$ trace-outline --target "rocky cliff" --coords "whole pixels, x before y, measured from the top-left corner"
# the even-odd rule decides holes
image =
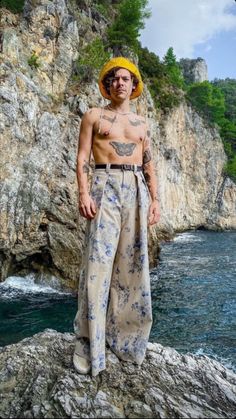
[[[236,407],[236,375],[218,363],[204,356],[180,355],[173,349],[163,347],[159,344],[149,343],[146,358],[140,367],[121,361],[107,348],[106,352],[107,360],[107,369],[94,378],[89,375],[80,375],[73,369],[72,358],[74,347],[74,335],[67,333],[58,333],[52,330],[47,330],[23,341],[0,349],[0,418],[103,418],[107,417],[116,418],[234,418]]]
[[[103,105],[107,102],[101,98],[95,79],[84,85],[72,80],[73,70],[80,48],[96,36],[102,34],[106,25],[104,18],[90,7],[87,1],[76,3],[63,0],[39,0],[35,2],[26,1],[23,15],[17,16],[5,10],[1,14],[1,56],[0,75],[1,79],[0,96],[1,117],[0,122],[1,147],[0,164],[0,281],[12,274],[32,271],[52,273],[68,286],[76,288],[81,258],[85,224],[77,212],[76,156],[81,115],[90,107]],[[153,151],[158,175],[161,211],[161,221],[150,233],[150,256],[152,265],[156,263],[159,240],[178,231],[196,228],[223,229],[236,227],[236,186],[230,179],[221,175],[226,158],[217,129],[209,128],[197,114],[184,103],[165,116],[157,114],[149,93],[146,88],[143,96],[132,104],[134,110],[149,118],[153,139]]]
[[[202,82],[208,80],[208,74],[207,65],[204,59],[200,58],[194,59],[188,59],[184,58],[186,59],[181,59],[179,62],[184,78],[188,84],[189,83]]]

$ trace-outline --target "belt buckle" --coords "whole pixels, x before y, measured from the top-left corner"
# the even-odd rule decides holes
[[[132,170],[132,165],[127,164],[123,164],[122,166],[123,170]]]

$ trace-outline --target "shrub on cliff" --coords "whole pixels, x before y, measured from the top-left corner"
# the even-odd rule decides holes
[[[23,10],[24,4],[24,0],[1,0],[1,7],[4,7],[14,13],[21,13]]]
[[[89,81],[92,77],[97,76],[98,72],[104,64],[110,58],[110,54],[107,52],[105,50],[103,42],[100,38],[96,38],[89,44],[88,44],[82,49],[80,51],[79,57],[76,63],[76,67],[74,72],[76,77],[78,77],[80,81]]]
[[[227,117],[228,115],[224,92],[213,83],[206,81],[199,83],[195,83],[189,86],[187,95],[187,99],[200,115],[207,119],[208,122],[217,124],[220,129],[220,134],[223,141],[225,151],[229,159],[224,171],[234,180],[236,179],[236,124]]]
[[[235,183],[236,181],[236,153],[233,158],[229,159],[229,160],[225,166],[224,169],[224,173],[230,177]]]
[[[93,5],[98,12],[105,17],[108,21],[114,18],[114,16],[117,16],[117,10],[121,1],[122,0],[94,0],[93,3]]]
[[[183,93],[180,88],[183,84],[183,80],[174,55],[173,52],[173,48],[170,48],[162,62],[160,59],[155,53],[149,51],[147,47],[143,48],[139,45],[138,54],[140,71],[147,85],[154,101],[156,107],[165,111],[172,108],[180,103]]]
[[[220,89],[214,86],[208,81],[201,82],[195,83],[189,86],[187,93],[187,98],[188,100],[198,112],[208,119],[211,122],[216,123],[220,126],[223,119],[225,115],[225,104],[224,95]]]
[[[213,85],[221,89],[222,92],[224,93],[225,99],[226,110],[225,115],[232,123],[236,124],[236,99],[235,101],[236,95],[236,79],[233,79],[227,78],[223,80],[221,79],[216,79],[211,82]]]

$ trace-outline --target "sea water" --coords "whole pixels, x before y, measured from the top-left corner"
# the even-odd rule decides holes
[[[191,352],[197,354],[205,354],[221,361],[230,368],[236,370],[236,231],[217,232],[209,231],[195,231],[177,235],[174,241],[164,244],[161,249],[159,267],[151,272],[152,282],[152,294],[154,319],[151,337],[152,341],[173,347],[183,353]]]

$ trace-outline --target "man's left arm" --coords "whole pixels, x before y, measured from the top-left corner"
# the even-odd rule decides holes
[[[151,137],[149,128],[147,126],[146,135],[144,140],[143,155],[143,169],[144,175],[150,194],[151,199],[151,203],[149,208],[148,223],[150,225],[156,224],[159,221],[160,217],[159,200],[157,179],[152,155],[151,144]]]

